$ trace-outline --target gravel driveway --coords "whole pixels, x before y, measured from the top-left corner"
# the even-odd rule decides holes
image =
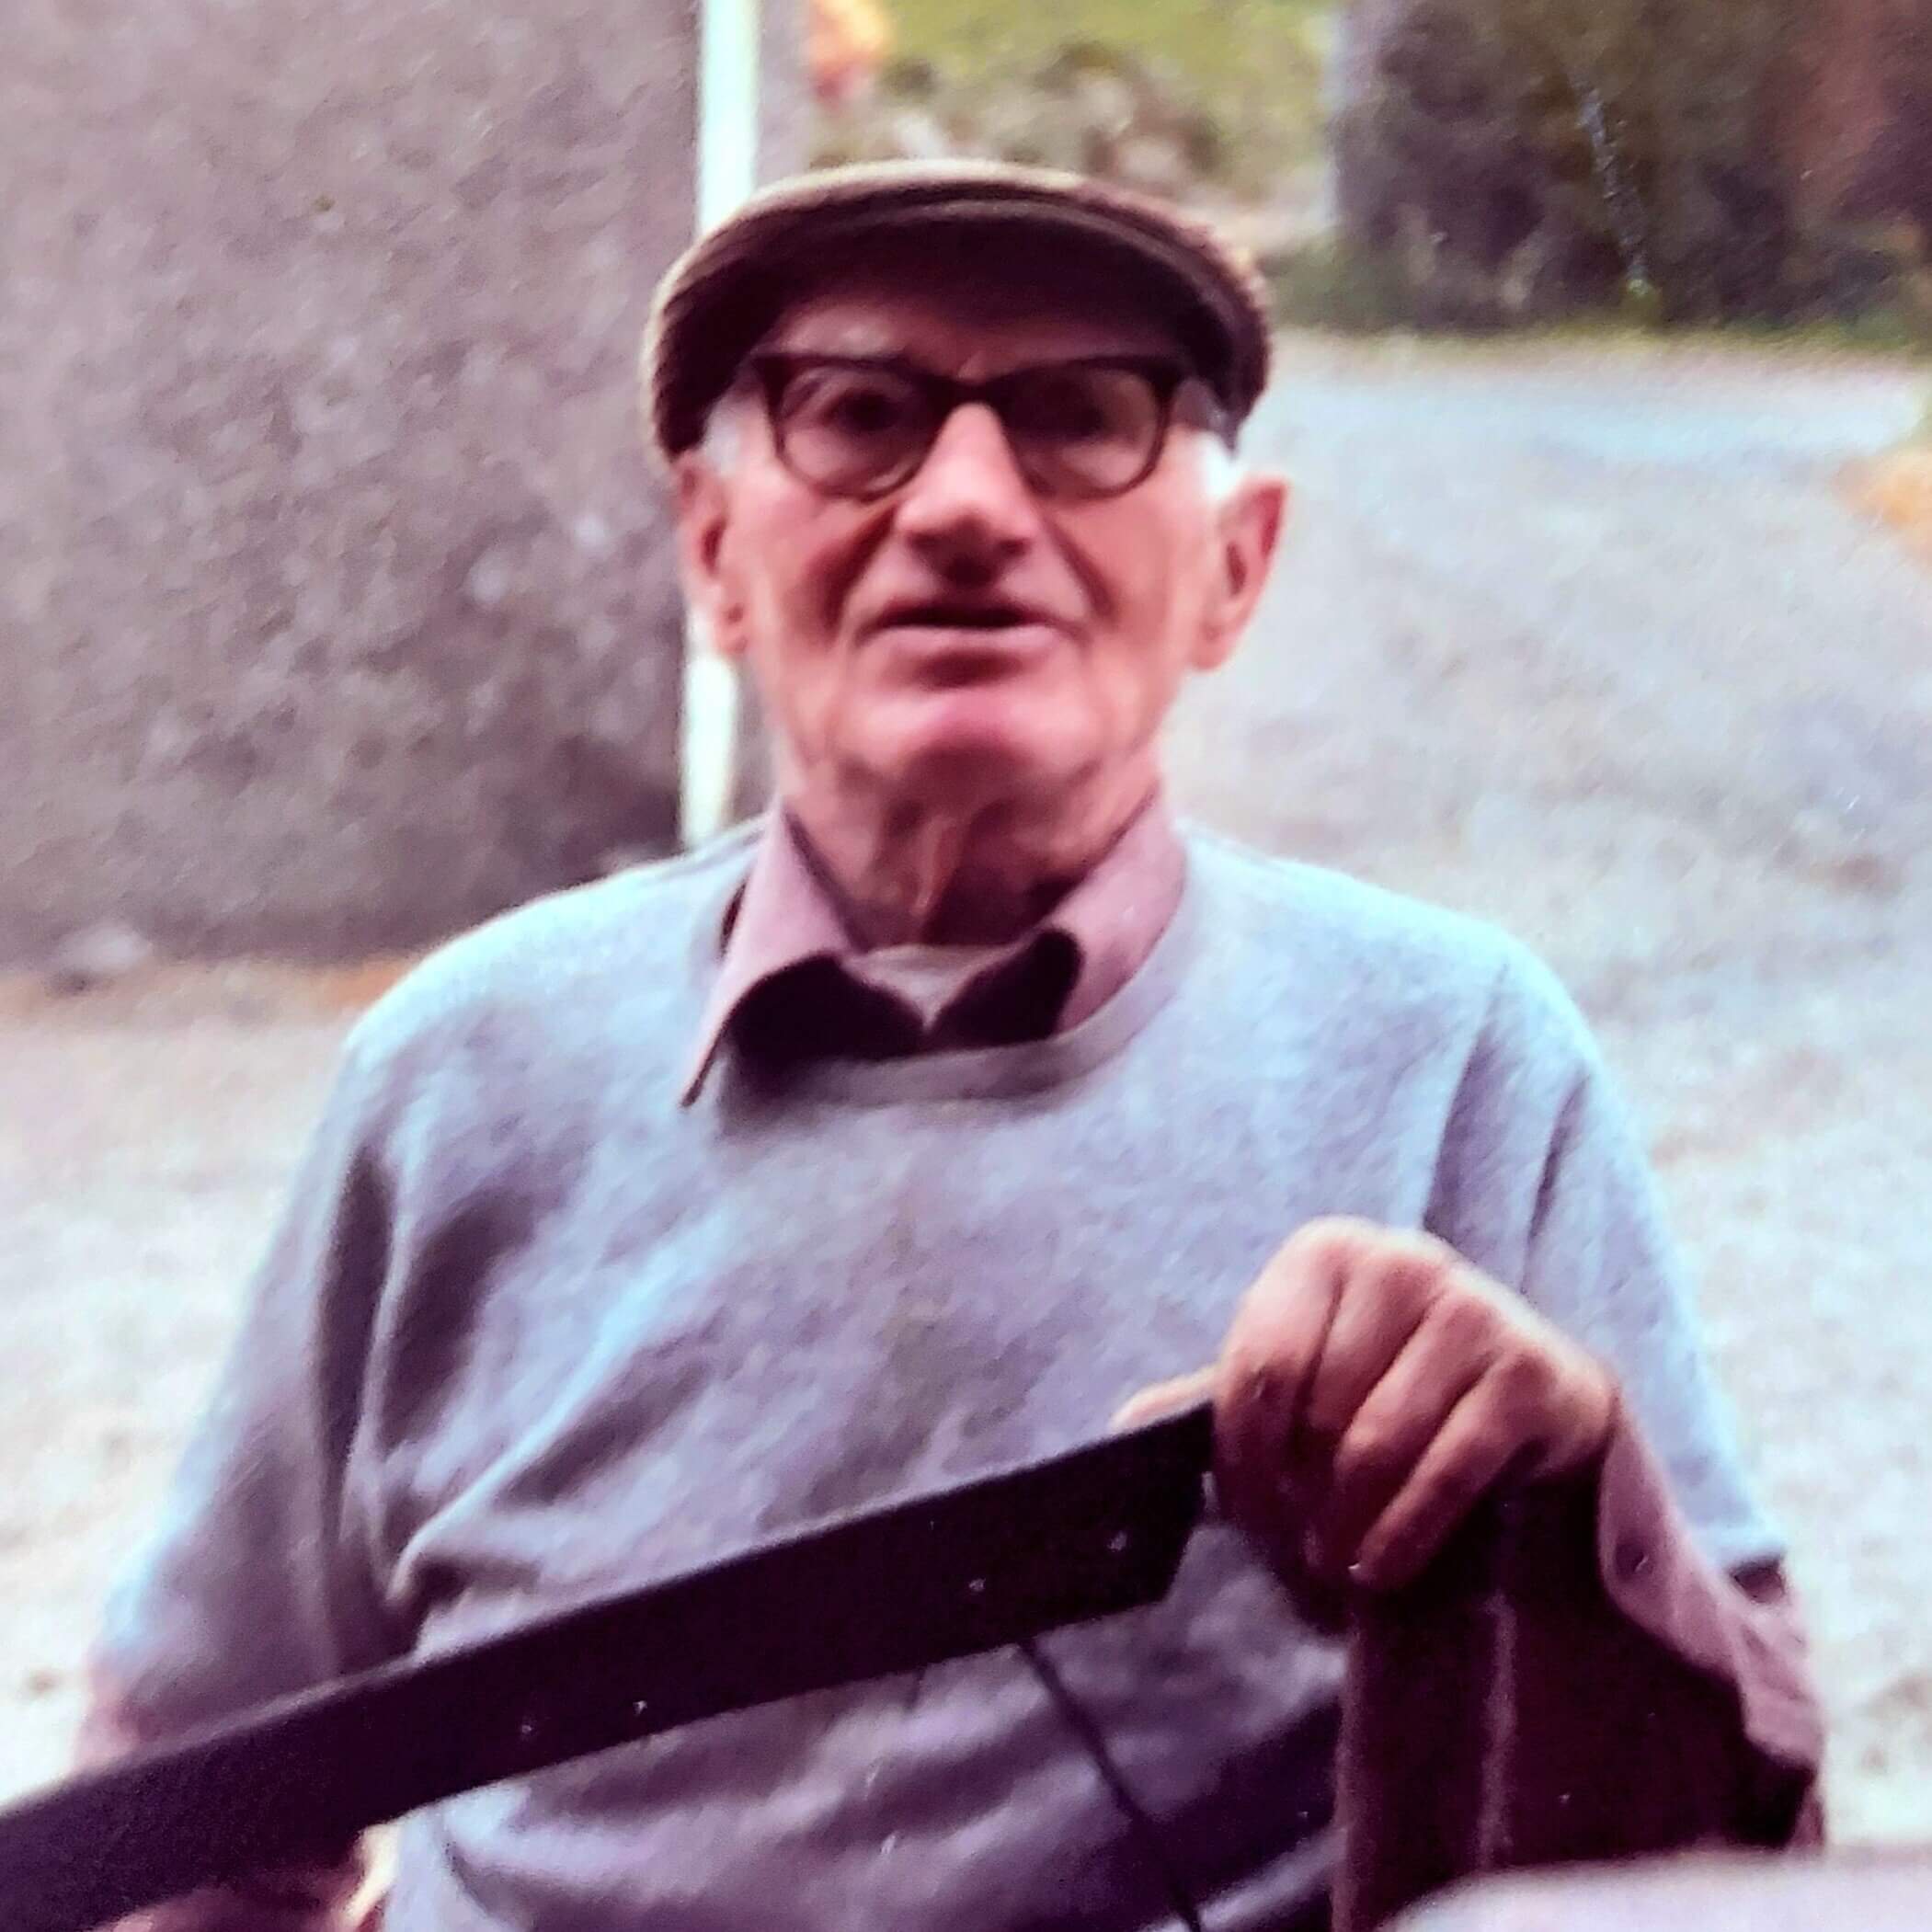
[[[1578,991],[1645,1115],[1685,1239],[1701,1267],[1712,1337],[1755,1468],[1789,1529],[1836,1724],[1830,1790],[1841,1836],[1932,1839],[1932,1595],[1925,1391],[1932,1376],[1928,977],[1932,926],[1932,579],[1842,504],[1838,469],[1903,434],[1922,400],[1909,371],[1706,349],[1451,350],[1293,341],[1254,445],[1298,478],[1298,520],[1279,587],[1244,657],[1190,700],[1179,730],[1179,789],[1189,808],[1236,831],[1497,917],[1546,953]],[[1,1400],[0,1798],[55,1773],[80,1700],[77,1663],[105,1578],[157,1496],[346,1026],[354,986],[265,967],[154,974],[138,985],[53,1006],[22,988],[0,989],[0,1278],[8,1370]]]

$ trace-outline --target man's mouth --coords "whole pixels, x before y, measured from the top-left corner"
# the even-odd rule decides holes
[[[887,609],[874,632],[920,683],[950,689],[1007,680],[1041,661],[1054,649],[1059,627],[1035,608],[1002,600],[941,598],[900,603]]]
[[[896,606],[887,612],[879,628],[969,631],[993,634],[1045,621],[1037,612],[1012,602],[960,600],[934,600]]]

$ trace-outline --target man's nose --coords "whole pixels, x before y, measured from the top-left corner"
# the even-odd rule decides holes
[[[896,520],[898,530],[932,566],[950,576],[996,572],[1012,562],[1034,540],[1038,529],[1038,509],[997,415],[984,404],[967,404],[954,410],[900,500]]]

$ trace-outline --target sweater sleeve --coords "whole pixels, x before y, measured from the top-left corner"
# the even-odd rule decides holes
[[[349,1477],[369,1333],[389,1249],[387,1189],[367,1131],[367,1091],[352,1045],[252,1288],[246,1315],[172,1487],[158,1530],[115,1587],[89,1663],[93,1698],[80,1738],[85,1763],[166,1741],[239,1709],[383,1661],[388,1652],[378,1590]],[[339,1857],[174,1903],[132,1923],[160,1932],[310,1932],[336,1924],[361,1874],[358,1846],[343,1846]]]
[[[1687,1273],[1669,1230],[1641,1133],[1583,1018],[1555,978],[1532,956],[1510,946],[1452,1109],[1428,1218],[1429,1229],[1500,1282],[1514,1287],[1616,1374],[1627,1418],[1645,1445],[1683,1524],[1709,1562],[1725,1572],[1778,1561],[1785,1548],[1746,1480],[1729,1410],[1715,1384]]]

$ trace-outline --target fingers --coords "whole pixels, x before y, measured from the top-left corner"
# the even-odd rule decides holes
[[[1515,1466],[1555,1474],[1598,1452],[1615,1422],[1617,1385],[1607,1370],[1516,1297],[1429,1236],[1335,1218],[1308,1225],[1280,1250],[1240,1305],[1218,1366],[1140,1391],[1115,1416],[1116,1427],[1147,1423],[1212,1394],[1216,1413],[1216,1485],[1224,1511],[1252,1535],[1290,1591],[1348,1580],[1378,1588],[1412,1581],[1481,1496]]]
[[[1332,1583],[1341,1581],[1359,1535],[1388,1499],[1431,1432],[1469,1378],[1437,1397],[1434,1385],[1443,1375],[1417,1378],[1416,1366],[1435,1366],[1437,1351],[1412,1358],[1409,1352],[1436,1317],[1440,1278],[1448,1260],[1433,1243],[1343,1227],[1333,1233],[1342,1262],[1342,1283],[1318,1357],[1309,1368],[1302,1411],[1281,1451],[1287,1493],[1299,1517],[1300,1560],[1309,1572]],[[1355,1433],[1363,1407],[1405,1359],[1411,1366],[1399,1380],[1408,1401],[1428,1404],[1400,1414],[1400,1443],[1358,1440],[1351,1455],[1380,1463],[1389,1450],[1400,1450],[1404,1460],[1386,1471],[1366,1514],[1336,1495],[1337,1478],[1343,1472],[1343,1446]]]
[[[1616,1413],[1614,1377],[1521,1299],[1428,1236],[1334,1219],[1310,1225],[1286,1245],[1250,1293],[1234,1321],[1217,1381],[1217,1482],[1228,1511],[1257,1541],[1292,1592],[1296,1577],[1385,1586],[1412,1579],[1490,1487],[1513,1466],[1552,1474],[1575,1466],[1606,1441]]]
[[[1326,1453],[1331,1452],[1368,1396],[1428,1316],[1444,1261],[1423,1244],[1385,1240],[1371,1255],[1357,1252],[1346,1254],[1347,1289],[1339,1298],[1309,1386],[1300,1433]]]
[[[1454,1298],[1433,1308],[1356,1410],[1332,1455],[1325,1496],[1315,1523],[1309,1566],[1339,1581],[1357,1556],[1363,1538],[1400,1491],[1428,1446],[1492,1360],[1471,1332],[1477,1311]]]
[[[1218,1370],[1211,1366],[1146,1388],[1128,1399],[1115,1413],[1110,1427],[1119,1432],[1146,1424],[1191,1407],[1213,1395],[1218,1382]]]
[[[1306,1230],[1278,1252],[1239,1309],[1220,1360],[1215,1390],[1217,1407],[1216,1485],[1225,1509],[1267,1544],[1307,1513],[1308,1500],[1295,1495],[1295,1471],[1290,1451],[1302,1407],[1343,1286],[1348,1258],[1341,1241],[1318,1239]]]
[[[1456,1404],[1429,1442],[1398,1492],[1363,1538],[1349,1571],[1352,1581],[1373,1590],[1399,1588],[1414,1580],[1521,1452],[1524,1444],[1509,1429],[1497,1427],[1498,1405],[1506,1400],[1496,1387],[1502,1372],[1491,1369],[1479,1378]]]

